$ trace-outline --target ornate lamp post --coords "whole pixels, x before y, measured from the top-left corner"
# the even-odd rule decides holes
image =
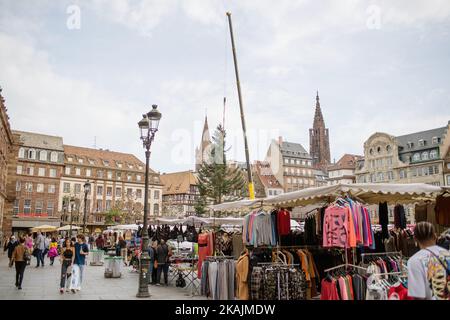
[[[142,252],[140,258],[140,263],[139,286],[137,297],[150,297],[148,289],[149,277],[152,276],[148,274],[150,259],[148,252],[149,241],[148,230],[148,185],[150,149],[152,143],[154,139],[155,134],[158,130],[159,122],[161,118],[161,114],[157,109],[157,105],[152,105],[152,110],[148,113],[143,115],[143,119],[138,123],[141,133],[141,138],[145,151],[146,160],[145,175],[144,207],[144,217],[142,235]]]
[[[75,198],[71,197],[69,202],[70,202],[70,229],[69,233],[71,239],[72,238],[72,234],[73,212],[75,204]]]
[[[86,233],[86,229],[87,213],[87,197],[90,192],[91,186],[91,184],[88,179],[84,185],[84,213],[83,228],[83,232]]]

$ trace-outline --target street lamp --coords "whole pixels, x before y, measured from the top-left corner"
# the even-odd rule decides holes
[[[157,105],[152,105],[152,110],[148,113],[143,115],[143,119],[138,124],[141,134],[141,138],[145,151],[146,162],[145,173],[144,209],[143,227],[142,234],[142,251],[140,259],[139,286],[137,296],[143,298],[150,297],[148,289],[149,277],[152,277],[148,273],[150,265],[150,258],[148,252],[149,241],[148,230],[148,184],[149,168],[150,148],[154,138],[155,134],[158,130],[159,122],[161,118],[161,114],[157,109]]]
[[[86,233],[86,229],[87,211],[87,197],[90,192],[91,186],[91,184],[88,179],[84,185],[84,217],[83,228],[83,232]]]
[[[70,214],[70,228],[69,235],[70,233],[70,238],[72,238],[72,223],[74,222],[72,222],[74,206],[75,206],[75,198],[71,197],[70,200],[70,209],[71,207]]]

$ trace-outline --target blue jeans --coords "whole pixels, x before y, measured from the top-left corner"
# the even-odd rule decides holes
[[[40,265],[41,262],[43,267],[44,265],[44,257],[43,250],[39,249],[37,249],[36,253],[37,263],[37,267],[41,266]]]
[[[83,274],[85,265],[78,264],[78,265],[80,269],[80,282],[79,280],[80,288],[82,283],[83,278]]]

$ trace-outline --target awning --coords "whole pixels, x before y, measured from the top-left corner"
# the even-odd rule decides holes
[[[386,201],[390,204],[401,203],[413,203],[422,200],[433,199],[448,188],[419,183],[413,184],[384,184],[373,183],[367,184],[361,183],[359,184],[339,184],[331,186],[315,187],[282,194],[268,198],[256,200],[244,200],[209,206],[211,210],[218,211],[238,211],[244,209],[251,209],[254,205],[275,207],[278,206],[290,207],[305,206],[321,202],[328,202],[333,201],[336,197],[348,195],[360,200],[368,204],[375,204]]]
[[[61,227],[56,230],[61,231],[69,231],[70,229],[74,230],[78,230],[83,228],[74,225],[70,226],[71,225],[67,225],[62,227]]]
[[[57,228],[56,226],[46,225],[42,225],[35,227],[31,229],[32,232],[36,232],[40,231],[41,232],[52,232],[57,230]]]

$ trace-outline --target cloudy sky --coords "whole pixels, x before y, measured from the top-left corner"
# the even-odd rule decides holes
[[[318,88],[326,125],[330,128],[331,157],[337,159],[345,153],[362,154],[364,141],[376,131],[399,135],[446,125],[450,117],[450,0],[325,1],[217,0],[119,0],[63,1],[2,0],[0,4],[0,82],[13,129],[63,136],[65,144],[102,148],[132,153],[143,159],[137,124],[143,113],[149,111],[152,104],[158,104],[163,116],[152,150],[151,166],[158,171],[167,172],[194,168],[194,147],[199,144],[204,117],[207,112],[211,130],[223,119],[223,96],[227,97],[225,124],[228,134],[229,158],[245,160],[226,11],[232,13],[252,160],[263,159],[271,139],[281,135],[286,140],[302,143],[309,150],[308,129],[312,126],[316,92]]]

